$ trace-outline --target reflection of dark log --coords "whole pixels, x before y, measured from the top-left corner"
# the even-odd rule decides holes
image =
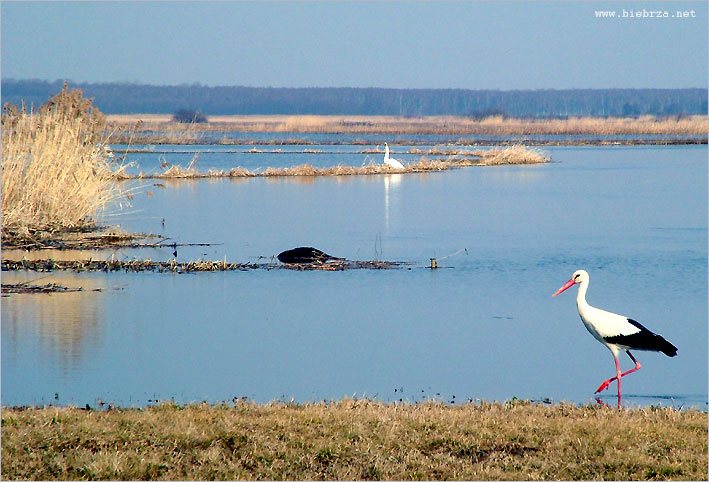
[[[309,247],[298,247],[293,249],[281,252],[277,257],[281,262],[289,264],[298,263],[303,263],[324,262],[330,260],[340,260],[344,258],[335,258],[315,248]]]

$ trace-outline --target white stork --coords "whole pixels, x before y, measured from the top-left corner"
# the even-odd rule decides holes
[[[397,169],[403,169],[404,167],[402,163],[399,160],[392,158],[389,157],[389,148],[387,143],[385,141],[385,149],[384,164],[385,164]]]
[[[598,393],[607,388],[612,381],[617,380],[618,388],[618,408],[621,409],[621,378],[640,369],[641,365],[628,350],[632,349],[661,352],[670,357],[676,356],[677,348],[661,336],[652,332],[635,320],[590,306],[587,302],[585,297],[589,283],[589,274],[584,270],[578,270],[572,276],[561,288],[552,295],[554,297],[574,285],[578,283],[577,305],[580,317],[588,331],[611,351],[615,360],[616,376],[604,381],[594,393]],[[623,349],[635,364],[634,368],[622,373],[619,364],[618,355]]]

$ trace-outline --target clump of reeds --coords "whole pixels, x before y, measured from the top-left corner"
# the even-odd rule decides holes
[[[196,162],[198,158],[198,153],[193,156],[193,157],[189,164],[186,168],[177,165],[173,165],[164,171],[163,176],[167,178],[189,178],[194,177],[198,174],[196,168]]]
[[[479,164],[488,165],[532,164],[549,162],[548,156],[538,149],[530,148],[523,145],[513,145],[513,146],[501,149],[496,149],[485,151],[475,151],[472,155],[479,155],[480,159]]]
[[[9,104],[4,107],[2,117],[2,182],[2,237],[10,233],[28,233],[32,231],[63,231],[80,228],[93,224],[93,219],[108,203],[117,199],[120,193],[114,182],[115,171],[110,162],[112,154],[103,135],[103,117],[88,99],[84,99],[80,90],[69,91],[65,83],[63,91],[35,111]]]

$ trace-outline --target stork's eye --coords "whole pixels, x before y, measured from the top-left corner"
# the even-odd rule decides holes
[[[581,274],[576,274],[574,277],[574,279],[577,279],[580,275]]]

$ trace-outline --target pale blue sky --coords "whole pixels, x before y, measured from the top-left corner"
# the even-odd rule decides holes
[[[86,81],[93,82],[130,81],[167,85],[198,82],[207,85],[435,88],[504,89],[642,87],[674,88],[707,86],[707,61],[708,15],[707,2],[462,2],[444,3],[418,2],[287,2],[2,2],[2,78]],[[695,18],[596,18],[595,10],[614,10],[621,16],[624,10],[668,10],[671,16],[679,10],[695,10]]]

